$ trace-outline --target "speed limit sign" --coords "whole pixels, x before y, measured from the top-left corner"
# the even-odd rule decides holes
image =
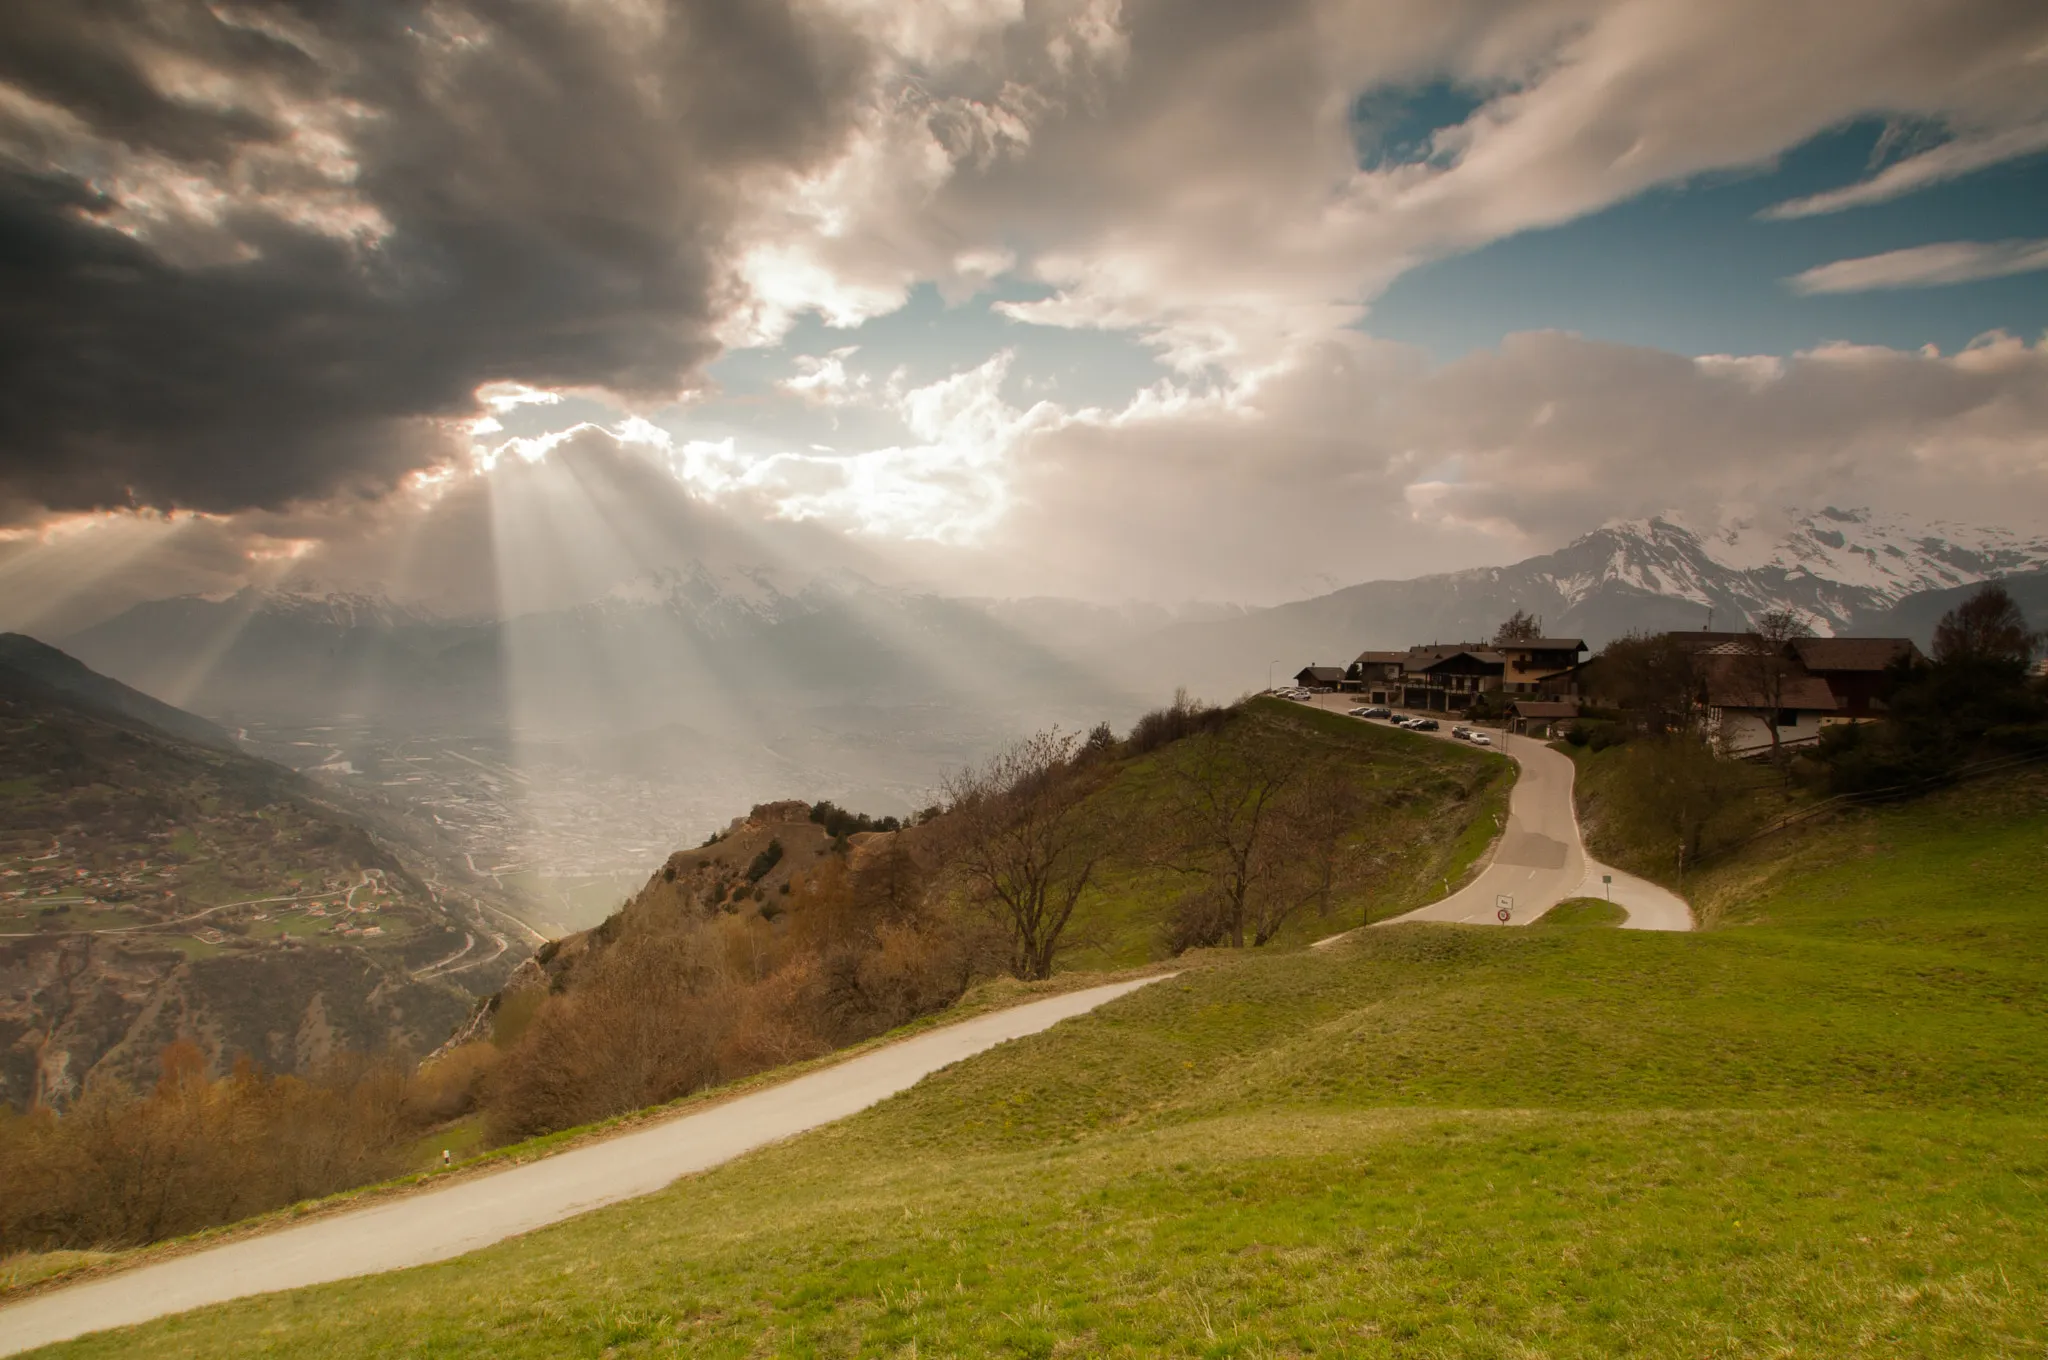
[[[1513,899],[1511,895],[1501,894],[1496,896],[1496,915],[1498,920],[1504,923],[1511,919],[1513,906]]]

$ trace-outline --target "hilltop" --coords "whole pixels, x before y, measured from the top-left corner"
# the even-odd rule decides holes
[[[496,1072],[456,1140],[507,1141],[622,1112],[789,1061],[816,1057],[951,1006],[973,982],[1006,973],[1018,963],[1004,921],[975,904],[959,867],[969,855],[958,804],[928,810],[908,826],[792,799],[758,805],[701,846],[677,851],[604,923],[544,945],[450,1042]],[[1187,870],[1177,798],[1204,752],[1254,753],[1278,771],[1321,771],[1335,781],[1292,786],[1289,797],[1312,795],[1328,836],[1321,851],[1305,842],[1262,842],[1261,854],[1321,855],[1326,874],[1298,883],[1261,938],[1281,949],[1419,905],[1465,874],[1497,833],[1512,773],[1504,758],[1283,701],[1258,699],[1233,710],[1177,711],[1188,730],[1116,741],[1103,732],[1056,774],[1077,787],[1076,824],[1103,833],[1101,858],[1051,956],[1059,970],[1129,968],[1226,940],[1190,908],[1207,904]],[[635,1039],[650,1009],[666,1016],[661,1036]],[[1318,820],[1308,804],[1290,804],[1289,815]]]

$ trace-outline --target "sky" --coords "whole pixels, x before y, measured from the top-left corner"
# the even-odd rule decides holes
[[[0,50],[0,624],[62,633],[144,597],[272,584],[374,590],[452,610],[549,608],[703,558],[862,574],[958,594],[1273,603],[1359,581],[1518,560],[1616,519],[1673,511],[1703,520],[1834,503],[2048,531],[2048,9],[2033,1],[1261,0],[551,0],[304,7],[113,0],[25,7]]]

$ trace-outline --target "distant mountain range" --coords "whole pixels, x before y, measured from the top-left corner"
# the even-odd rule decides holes
[[[1831,508],[1782,516],[1776,529],[1745,521],[1698,528],[1668,516],[1614,524],[1515,565],[1364,584],[1273,608],[1114,606],[1053,599],[973,600],[881,586],[853,571],[690,559],[647,574],[586,603],[502,619],[446,618],[363,593],[263,592],[148,602],[63,641],[82,660],[132,686],[220,721],[319,724],[346,716],[386,730],[507,730],[602,765],[643,766],[656,748],[686,756],[691,778],[739,781],[727,799],[862,788],[908,791],[1004,738],[1046,723],[1122,722],[1179,687],[1225,699],[1310,663],[1344,663],[1362,649],[1484,637],[1517,608],[1543,617],[1547,632],[1584,637],[1594,648],[1630,629],[1737,627],[1766,609],[1791,609],[1817,632],[1932,629],[1905,603],[1928,594],[2048,569],[2048,538]]]
[[[186,597],[147,602],[61,641],[85,662],[136,687],[229,723],[251,717],[316,724],[346,713],[387,725],[514,724],[542,738],[614,734],[683,723],[707,725],[780,707],[951,705],[972,710],[1119,705],[1113,686],[981,604],[881,587],[849,574],[783,581],[767,570],[699,569],[656,573],[586,604],[506,619],[448,619],[370,597],[245,591],[225,599]]]
[[[1307,664],[1344,664],[1361,650],[1486,637],[1517,608],[1541,616],[1550,634],[1583,637],[1594,649],[1630,630],[1738,628],[1767,610],[1791,610],[1818,634],[1898,630],[1925,640],[1939,614],[1908,603],[1936,595],[1960,595],[1990,577],[2025,577],[2048,568],[2048,538],[1831,508],[1788,516],[1790,526],[1774,535],[1749,522],[1698,530],[1672,518],[1651,518],[1605,526],[1557,550],[1516,564],[1359,585],[1224,621],[1176,624],[1130,646],[1147,668],[1176,675],[1198,692],[1219,698],[1264,685],[1270,661],[1285,675]]]

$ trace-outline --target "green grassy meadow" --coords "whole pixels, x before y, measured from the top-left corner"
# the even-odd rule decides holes
[[[441,1265],[224,1306],[60,1348],[61,1355],[498,1356],[2021,1356],[2048,1350],[2048,1065],[2048,780],[2036,775],[1842,817],[1758,842],[1697,879],[1708,929],[1695,934],[1409,925],[1365,932],[1333,948],[1192,957],[1186,971],[1082,1018],[959,1064],[859,1116],[622,1205]]]

